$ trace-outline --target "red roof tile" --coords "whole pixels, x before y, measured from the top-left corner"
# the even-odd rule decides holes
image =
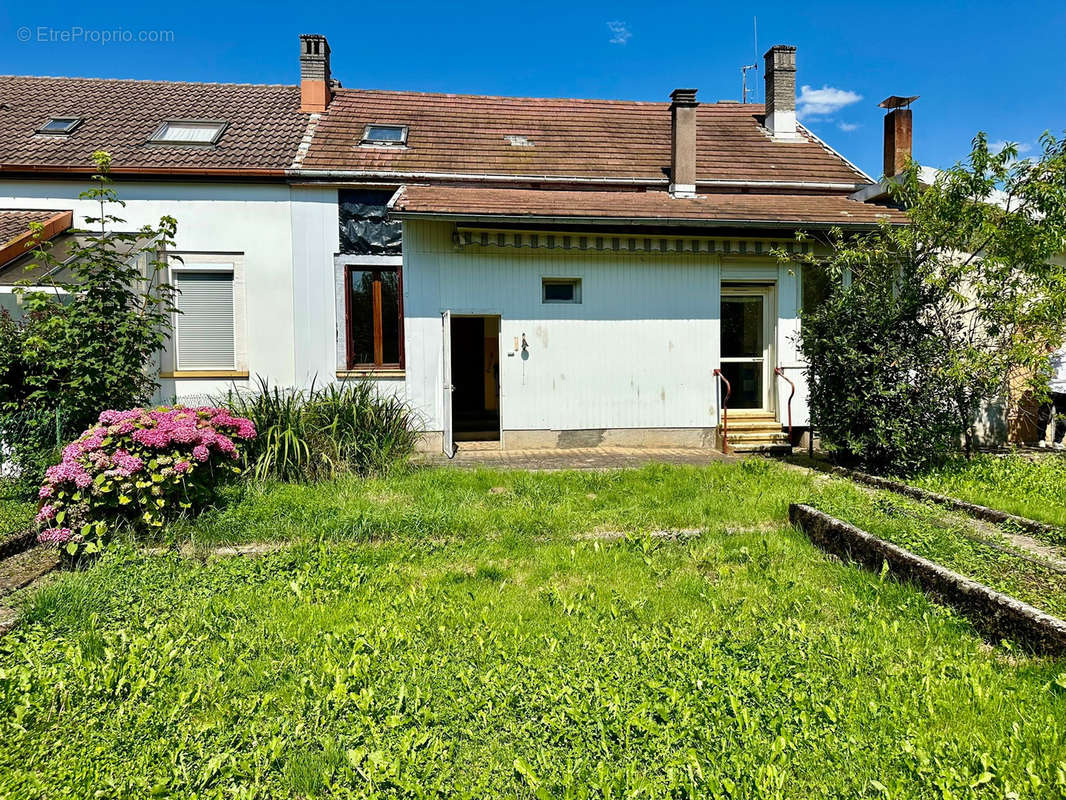
[[[54,210],[0,210],[0,266],[4,265],[27,252],[27,244],[33,244],[30,223],[39,223],[44,226],[39,239],[48,240],[71,227],[73,220],[72,211]]]
[[[870,226],[883,219],[902,223],[907,217],[898,210],[851,200],[842,195],[750,194],[705,194],[692,199],[674,198],[665,192],[574,191],[462,188],[442,186],[408,186],[395,205],[397,212],[468,217],[497,217],[530,221],[555,218],[658,222],[675,224],[689,221],[696,224],[762,223],[793,226],[811,225]]]
[[[44,223],[53,217],[63,212],[51,210],[0,210],[0,248],[14,239],[28,232],[30,222]]]
[[[304,169],[405,173],[434,173],[595,178],[611,177],[663,182],[670,164],[670,104],[603,100],[539,99],[340,89],[317,127],[312,145],[301,163]],[[797,142],[772,141],[762,127],[763,105],[731,103],[702,104],[697,111],[697,175],[699,181],[757,181],[868,184],[870,179],[803,129]],[[373,123],[409,125],[407,148],[359,146],[365,125]],[[532,142],[532,146],[513,145],[507,136],[521,136]]]
[[[115,171],[134,170],[151,172],[173,170],[194,172],[270,170],[279,173],[291,165],[307,125],[308,115],[300,113],[300,90],[291,86],[193,83],[92,79],[0,76],[0,170],[28,169],[61,171],[90,169],[92,152],[101,148],[112,154]],[[215,147],[149,145],[145,143],[163,121],[178,119],[228,122],[228,126]],[[68,136],[43,135],[35,133],[50,117],[83,117],[82,123]]]

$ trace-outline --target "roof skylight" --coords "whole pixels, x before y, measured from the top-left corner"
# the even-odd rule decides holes
[[[78,117],[56,117],[48,120],[44,125],[37,129],[38,133],[57,135],[69,135],[81,123],[82,119]]]
[[[179,120],[171,120],[163,123],[156,130],[148,140],[152,143],[159,143],[189,145],[212,145],[217,142],[226,126],[226,122]]]
[[[365,144],[395,146],[401,146],[405,144],[408,130],[407,126],[397,125],[382,125],[372,124],[366,126],[361,143]]]

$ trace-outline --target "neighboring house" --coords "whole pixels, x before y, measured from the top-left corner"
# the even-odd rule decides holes
[[[198,398],[245,385],[258,373],[283,387],[363,375],[409,400],[424,418],[427,447],[450,449],[451,438],[501,440],[503,447],[562,447],[600,444],[720,446],[721,375],[730,383],[729,418],[734,444],[780,442],[790,414],[797,430],[808,424],[803,366],[795,344],[801,303],[812,291],[795,269],[771,257],[774,248],[804,248],[795,231],[869,228],[901,212],[863,199],[875,182],[795,121],[795,48],[778,46],[766,53],[766,106],[725,102],[700,104],[693,89],[675,89],[668,103],[486,97],[346,89],[330,79],[330,48],[323,36],[301,36],[301,87],[0,77],[0,208],[73,212],[75,226],[95,209],[75,197],[85,186],[92,151],[110,151],[129,229],[172,214],[179,222],[173,282],[182,290],[174,340],[162,356],[163,397]],[[890,142],[893,160],[909,152],[909,109],[906,132]],[[886,129],[902,130],[902,109],[892,109]]]

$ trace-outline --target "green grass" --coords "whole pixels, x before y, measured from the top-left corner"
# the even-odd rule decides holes
[[[1061,663],[986,644],[962,620],[909,587],[827,558],[783,522],[790,500],[819,500],[877,523],[896,514],[848,484],[753,461],[705,468],[657,467],[615,473],[537,474],[425,470],[388,479],[256,488],[199,521],[170,529],[174,538],[194,533],[200,543],[288,538],[294,547],[268,556],[207,561],[148,555],[119,545],[89,571],[68,573],[24,599],[24,624],[0,642],[0,797],[786,797],[1061,797],[1066,789],[1066,670]],[[663,528],[700,528],[703,535],[673,542],[638,534]],[[623,539],[580,538],[610,530],[631,533]]]
[[[24,530],[31,525],[36,509],[36,504],[17,497],[13,491],[0,480],[0,539],[7,535]]]
[[[964,500],[1066,528],[1066,456],[1052,455],[1035,460],[1016,455],[1001,456],[983,453],[971,460],[960,459],[908,479],[911,484]],[[1066,545],[1066,534],[1057,540]]]
[[[834,483],[823,488],[815,501],[816,506],[827,513],[852,523],[866,531],[1012,596],[1066,619],[1066,575],[1013,554],[1023,551],[1010,545],[1009,541],[992,526],[974,527],[974,522],[962,514],[949,512],[939,507],[911,500],[889,492],[859,492],[848,484]]]
[[[425,469],[383,478],[341,478],[325,485],[278,484],[235,488],[231,503],[192,522],[172,526],[167,536],[206,545],[262,541],[364,541],[399,538],[409,541],[512,535],[538,537],[618,530],[638,532],[669,528],[757,525],[786,518],[788,504],[814,486],[811,478],[803,473],[784,470],[767,461],[751,460],[739,464],[717,463],[701,469],[655,465],[639,470],[538,473]]]

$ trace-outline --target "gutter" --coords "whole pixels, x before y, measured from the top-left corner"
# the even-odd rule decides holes
[[[602,177],[502,174],[427,172],[400,172],[390,171],[298,169],[286,171],[291,179],[308,179],[332,181],[361,181],[369,179],[388,179],[403,182],[414,180],[452,180],[485,183],[515,183],[528,182],[561,184],[647,186],[669,186],[669,178],[633,177]],[[866,182],[842,183],[789,181],[755,181],[718,179],[697,181],[697,187],[780,189],[810,189],[855,192],[867,186]]]
[[[523,183],[576,184],[594,186],[666,187],[670,183],[668,178],[628,177],[596,177],[462,173],[371,171],[367,170],[322,170],[243,168],[165,167],[133,167],[113,166],[109,174],[136,176],[218,177],[235,178],[247,177],[287,179],[288,183],[298,183],[305,178],[309,183],[334,182],[364,183],[368,180],[385,180],[403,183],[413,180],[447,180],[506,184]],[[697,182],[697,188],[734,188],[858,192],[870,187],[867,183],[847,183],[784,181],[753,181],[720,179]],[[93,166],[54,166],[34,164],[0,164],[0,174],[26,173],[51,176],[92,175],[99,171]]]
[[[185,167],[133,167],[113,166],[109,173],[113,175],[122,175],[210,177],[266,177],[285,178],[287,173],[286,169]],[[100,172],[96,167],[82,166],[62,166],[31,164],[0,164],[0,174],[9,173],[27,173],[59,175],[91,175]]]
[[[876,228],[879,223],[869,222],[790,220],[722,219],[709,220],[700,218],[605,217],[549,215],[475,214],[451,212],[410,212],[393,210],[391,214],[402,219],[421,220],[449,220],[479,223],[589,224],[596,225],[645,225],[665,227],[730,227],[772,229],[821,228]]]

